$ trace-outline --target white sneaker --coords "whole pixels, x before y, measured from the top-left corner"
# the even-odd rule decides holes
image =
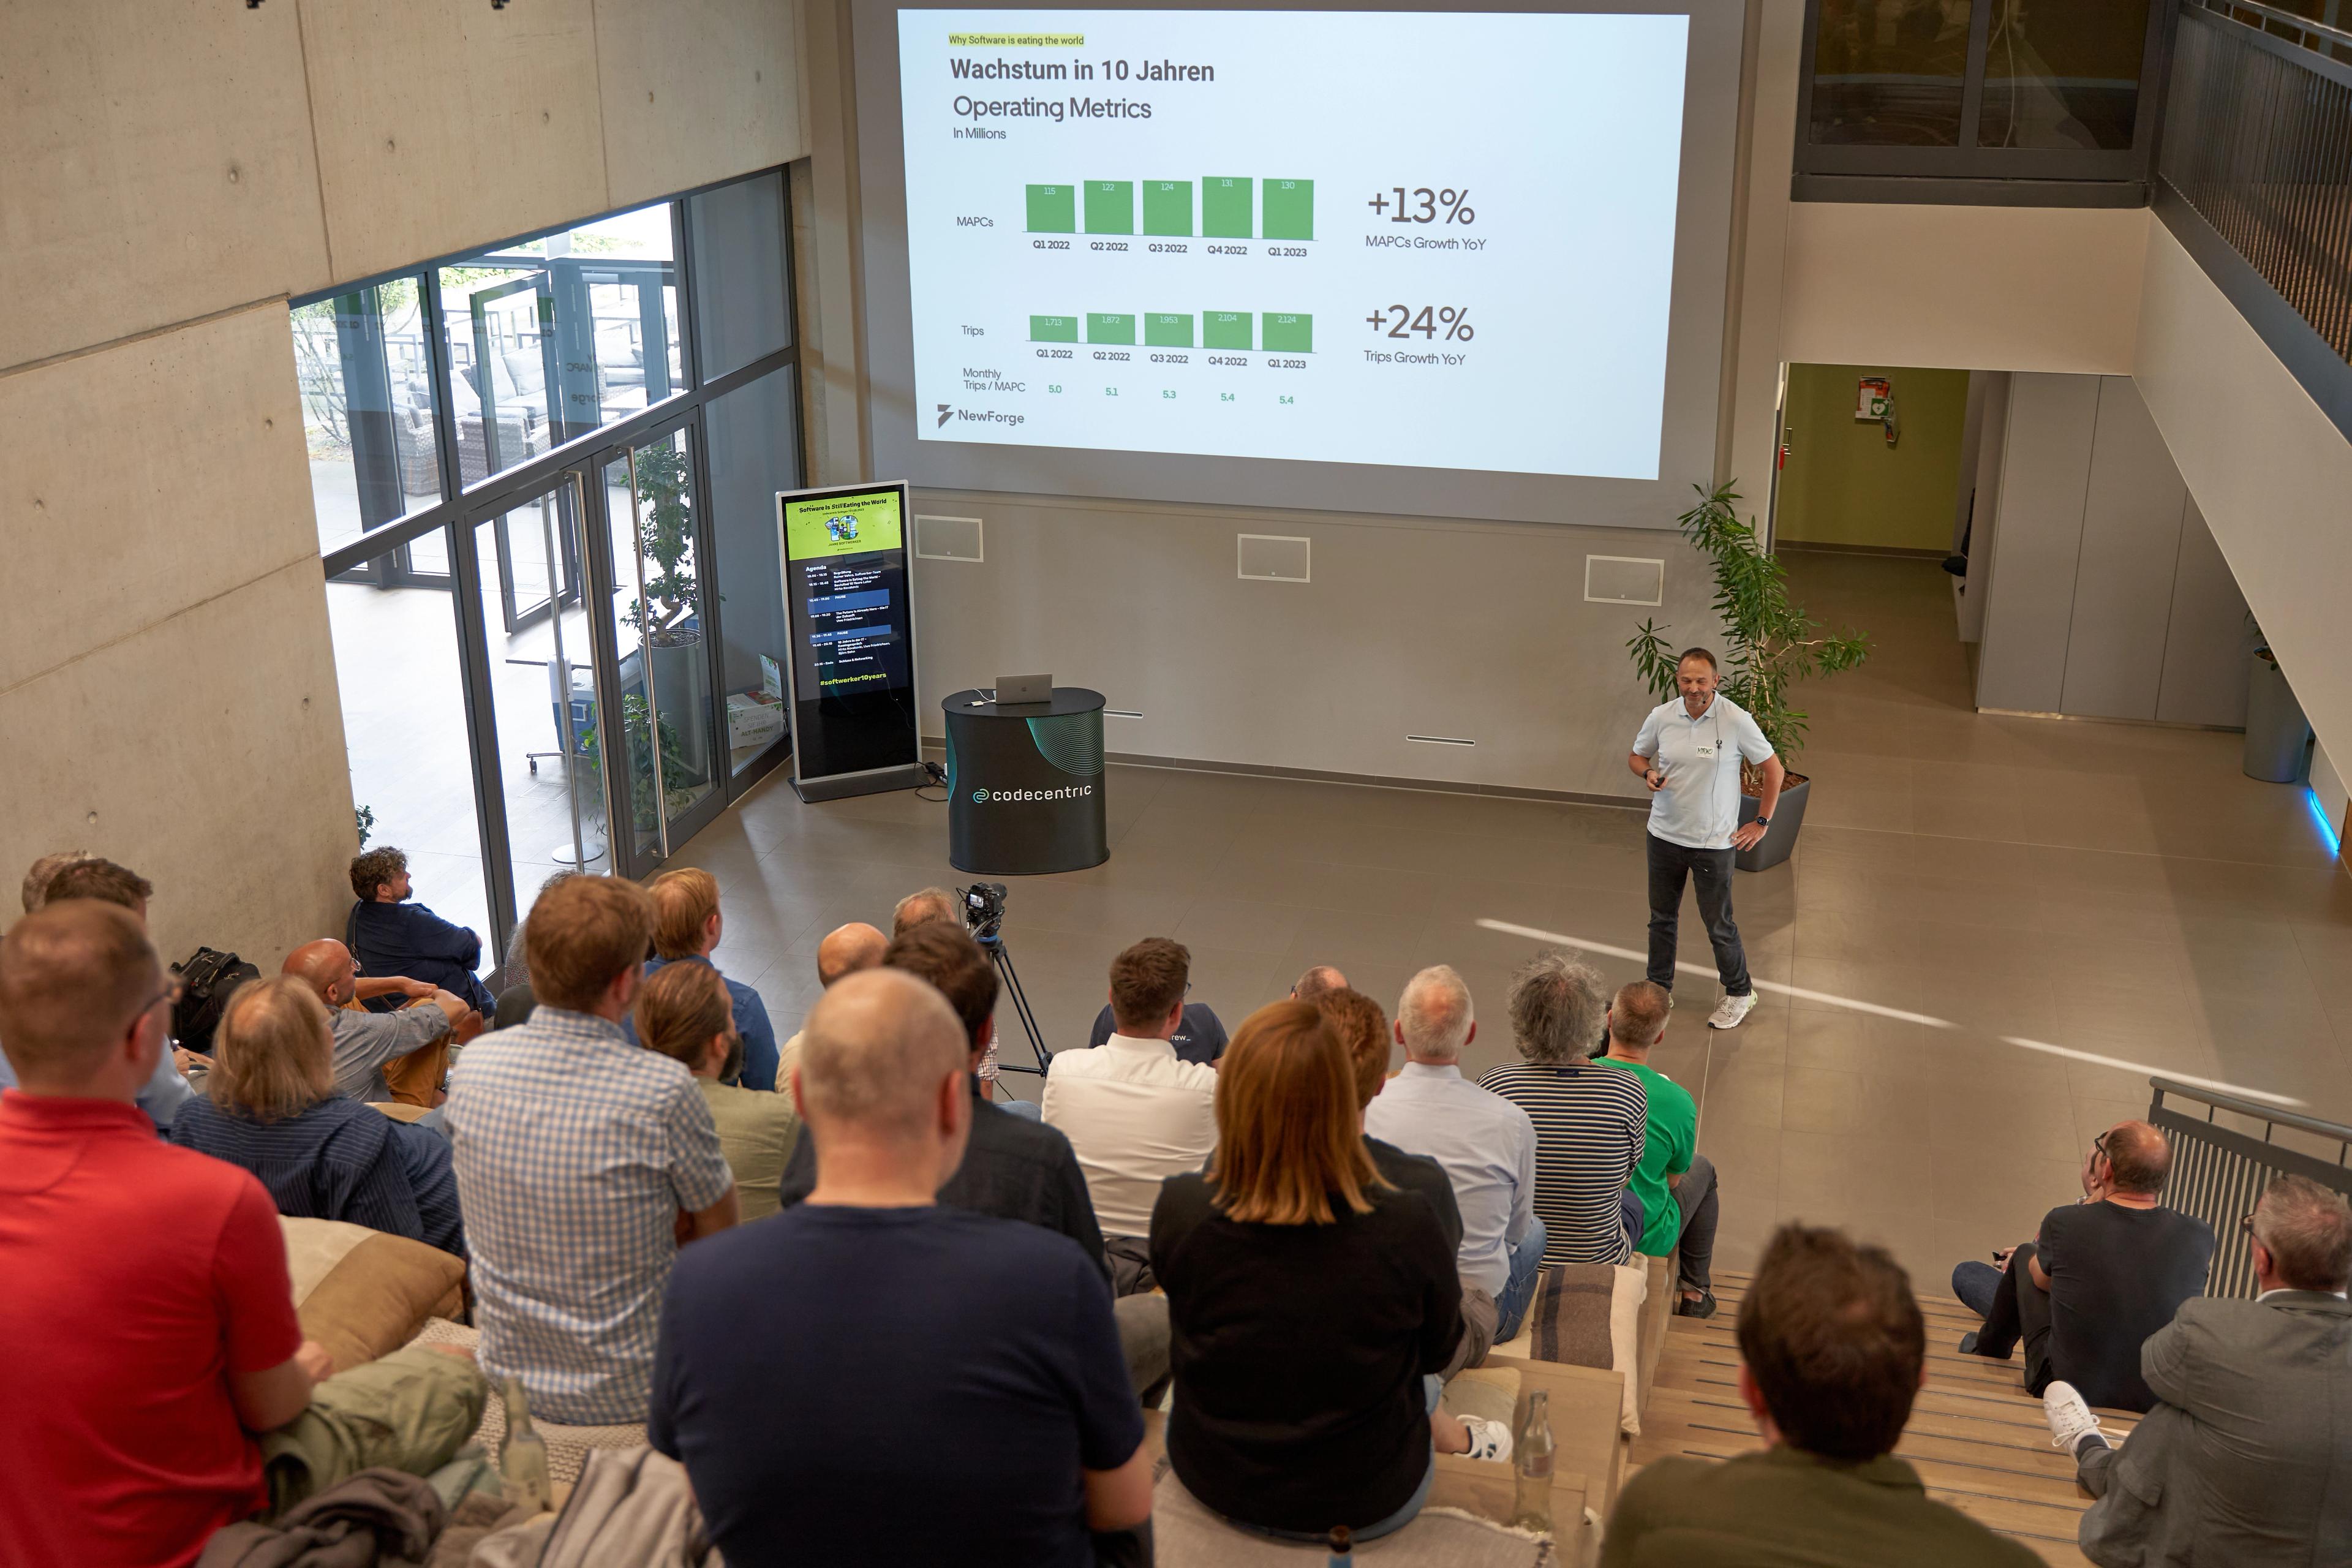
[[[1467,1431],[1471,1446],[1465,1457],[1475,1459],[1508,1463],[1513,1450],[1513,1436],[1507,1426],[1502,1422],[1473,1415],[1457,1416]]]
[[[2049,1384],[2043,1396],[2045,1417],[2053,1434],[2052,1446],[2073,1455],[2086,1436],[2097,1436],[2106,1441],[2098,1419],[2074,1386],[2062,1380]]]
[[[1725,995],[1706,1022],[1708,1027],[1718,1030],[1734,1028],[1740,1025],[1755,1005],[1755,995],[1751,993],[1744,995]]]

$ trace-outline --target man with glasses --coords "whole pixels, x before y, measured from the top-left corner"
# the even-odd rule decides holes
[[[1982,1329],[1961,1339],[1960,1352],[2005,1361],[2022,1342],[2026,1389],[2038,1396],[2061,1379],[2092,1405],[2144,1413],[2157,1398],[2141,1373],[2141,1346],[2171,1321],[2182,1302],[2201,1294],[2216,1239],[2206,1223],[2158,1204],[2171,1154],[2160,1131],[2143,1121],[2120,1122],[2095,1139],[2082,1168],[2083,1200],[2049,1211],[2035,1239],[1996,1255],[1992,1265],[1969,1260],[1955,1267],[1953,1293],[1985,1319]]]
[[[349,948],[334,939],[321,939],[295,949],[283,963],[282,973],[300,976],[328,1006],[333,1037],[332,1068],[337,1094],[375,1104],[396,1099],[386,1077],[385,1066],[433,1047],[446,1037],[460,1046],[482,1031],[482,1016],[461,996],[423,982],[397,977],[363,977]],[[415,1004],[391,1013],[373,1013],[350,1005],[389,994],[410,998]],[[442,1058],[436,1052],[425,1075],[427,1086],[407,1093],[429,1095],[420,1102],[431,1106]]]
[[[1180,1058],[1170,1040],[1183,1023],[1190,956],[1188,948],[1168,938],[1150,937],[1119,952],[1109,968],[1109,1000],[1117,1027],[1101,1047],[1063,1051],[1053,1058],[1043,1091],[1043,1120],[1066,1135],[1083,1171],[1108,1257],[1117,1294],[1123,1296],[1153,1289],[1148,1241],[1153,1207],[1167,1176],[1199,1170],[1216,1144],[1214,1068]]]
[[[2204,1298],[2185,1301],[2172,1322],[2149,1338],[2141,1352],[2143,1373],[2158,1401],[2121,1447],[2111,1445],[2081,1394],[2065,1382],[2053,1382],[2043,1396],[2054,1445],[2074,1457],[2082,1487],[2097,1500],[2079,1521],[2079,1542],[2086,1557],[2109,1568],[2199,1561],[2251,1568],[2352,1562],[2352,1444],[2347,1443],[2346,1413],[2352,1408],[2352,1210],[2344,1195],[2300,1176],[2274,1181],[2243,1221],[2259,1294],[2252,1300]]]

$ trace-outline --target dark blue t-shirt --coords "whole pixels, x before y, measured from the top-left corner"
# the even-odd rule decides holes
[[[688,1246],[679,1253],[663,1310],[647,1428],[650,1444],[685,1464],[713,1542],[730,1564],[947,1563],[1092,1568],[1081,1471],[1114,1469],[1132,1458],[1144,1434],[1101,1268],[1066,1237],[1018,1222],[940,1207],[875,1209],[805,1204]]]
[[[1179,1059],[1200,1065],[1211,1065],[1220,1058],[1229,1041],[1226,1031],[1214,1012],[1205,1005],[1186,1003],[1179,1028],[1169,1039]],[[1113,1010],[1107,1003],[1095,1020],[1088,1043],[1089,1047],[1100,1047],[1117,1029]]]

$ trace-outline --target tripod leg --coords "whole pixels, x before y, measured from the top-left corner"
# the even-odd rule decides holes
[[[1042,1072],[1050,1066],[1051,1057],[1042,1043],[1042,1036],[1008,950],[1000,940],[990,948],[991,955],[1005,983],[1005,989],[1013,1001],[1018,1016],[1029,1039]]]

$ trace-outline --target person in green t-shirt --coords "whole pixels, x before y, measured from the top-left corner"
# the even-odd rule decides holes
[[[1638,1252],[1651,1257],[1679,1257],[1679,1315],[1705,1319],[1716,1310],[1709,1270],[1718,1213],[1716,1172],[1709,1159],[1696,1152],[1696,1106],[1690,1093],[1648,1064],[1649,1052],[1663,1039],[1672,1005],[1669,992],[1644,979],[1619,989],[1608,1013],[1608,1054],[1595,1061],[1635,1074],[1645,1082],[1648,1108],[1643,1154],[1628,1184],[1645,1206],[1646,1222]]]

